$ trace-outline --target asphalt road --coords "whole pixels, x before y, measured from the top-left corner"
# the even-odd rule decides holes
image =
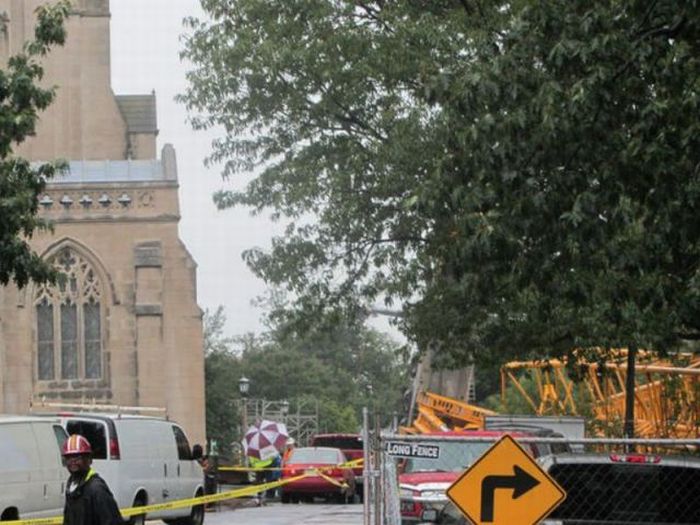
[[[321,503],[307,504],[282,504],[278,502],[272,502],[260,507],[245,507],[233,509],[223,507],[215,512],[206,512],[204,525],[238,525],[242,524],[251,525],[363,525],[363,506],[359,504],[346,505]]]

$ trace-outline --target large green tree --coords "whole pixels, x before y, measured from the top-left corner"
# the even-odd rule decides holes
[[[230,445],[239,435],[240,421],[238,383],[241,376],[247,376],[251,386],[249,397],[259,399],[288,400],[293,413],[302,402],[304,406],[302,412],[307,416],[313,406],[318,409],[320,431],[355,432],[359,429],[362,406],[372,407],[388,424],[394,412],[401,414],[405,411],[404,399],[408,370],[407,358],[402,347],[383,334],[360,325],[339,325],[318,327],[300,336],[282,325],[272,328],[262,336],[244,335],[230,338],[224,334],[225,316],[223,306],[205,313],[204,322],[207,436],[218,441],[221,448],[228,452]]]
[[[235,339],[224,334],[224,327],[226,318],[223,307],[219,306],[215,311],[206,310],[203,317],[205,364],[205,396],[207,439],[216,441],[225,453],[230,452],[230,446],[238,436],[237,430],[240,421],[238,383],[241,373],[240,361],[235,353]]]
[[[567,350],[576,346],[642,346],[664,350],[700,335],[700,119],[700,3],[696,0],[510,0],[487,2],[476,0],[288,0],[203,0],[206,20],[191,20],[184,56],[194,64],[183,99],[191,111],[195,128],[221,127],[227,133],[214,143],[211,161],[223,162],[226,177],[258,169],[256,177],[242,191],[222,191],[215,196],[219,206],[244,205],[287,221],[285,236],[275,239],[269,253],[251,249],[246,256],[251,269],[271,284],[283,284],[298,295],[295,311],[306,321],[332,310],[344,317],[362,316],[380,298],[403,309],[402,329],[423,348],[435,347],[446,363],[460,363],[474,355],[482,358]]]
[[[251,380],[251,396],[272,399],[289,399],[293,411],[298,401],[317,402],[321,431],[359,431],[362,407],[369,407],[382,417],[384,423],[390,422],[394,412],[401,414],[405,411],[403,395],[408,383],[408,360],[401,347],[384,334],[365,327],[361,323],[339,324],[332,326],[318,326],[302,334],[297,334],[283,326],[270,331],[266,341],[259,340],[247,345],[241,355],[241,365],[245,375]]]
[[[34,40],[25,44],[23,52],[10,57],[6,66],[0,69],[0,284],[6,284],[12,280],[21,287],[30,281],[45,282],[56,278],[56,271],[33,251],[27,241],[36,230],[48,229],[49,224],[37,216],[39,197],[48,179],[66,167],[62,162],[46,163],[34,167],[26,160],[13,155],[13,148],[34,133],[39,114],[50,105],[55,95],[55,88],[46,88],[38,85],[44,75],[40,61],[54,45],[63,45],[66,35],[63,24],[69,12],[70,2],[63,0],[53,5],[40,6],[36,11],[37,21]]]

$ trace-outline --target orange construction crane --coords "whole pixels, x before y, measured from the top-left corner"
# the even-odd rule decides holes
[[[590,404],[593,418],[598,423],[597,434],[612,434],[624,419],[625,407],[626,349],[600,355],[608,356],[608,360],[594,361],[578,357],[574,367],[580,374],[578,394],[574,393],[576,383],[570,378],[566,360],[551,360],[508,363],[501,368],[501,394],[504,399],[509,384],[513,387],[538,415],[581,415],[581,404]],[[635,434],[640,437],[700,438],[700,355],[689,353],[676,354],[668,358],[661,358],[650,352],[639,352],[639,362],[635,368]],[[527,376],[534,381],[535,393],[529,393],[523,384]]]
[[[497,415],[495,412],[451,398],[430,392],[422,392],[416,397],[417,415],[411,426],[407,427],[401,427],[400,432],[410,434],[418,434],[456,430],[479,430],[484,428],[485,415]]]

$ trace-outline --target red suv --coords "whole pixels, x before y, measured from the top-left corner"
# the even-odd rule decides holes
[[[317,434],[312,439],[310,445],[314,447],[330,447],[339,448],[343,453],[349,462],[364,457],[362,436],[360,434],[348,433],[327,433],[325,434]],[[363,466],[361,465],[352,469],[355,476],[356,486],[356,493],[361,503],[363,500]]]
[[[403,461],[400,467],[399,481],[402,524],[419,522],[424,510],[431,508],[441,510],[448,501],[446,490],[458,479],[460,475],[498,440],[505,434],[510,434],[513,438],[538,436],[541,432],[530,432],[498,430],[468,431],[464,430],[425,434],[426,437],[441,436],[493,438],[493,441],[449,441],[439,442],[440,454],[438,458],[409,458]],[[550,453],[547,448],[535,443],[523,444],[524,449],[534,457]],[[548,431],[548,437],[557,437],[552,432]]]

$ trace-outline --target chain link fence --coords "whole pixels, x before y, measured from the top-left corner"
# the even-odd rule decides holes
[[[513,436],[524,451],[535,459],[540,468],[566,492],[566,498],[543,523],[588,525],[665,524],[700,524],[700,440],[640,439],[583,439],[569,440],[559,437],[540,437],[513,432]],[[438,514],[437,522],[446,525],[470,524],[448,500],[446,490],[468,468],[495,444],[505,432],[499,431],[466,437],[455,435],[404,435],[368,432],[368,458],[365,475],[370,479],[366,501],[365,525],[409,525]]]

